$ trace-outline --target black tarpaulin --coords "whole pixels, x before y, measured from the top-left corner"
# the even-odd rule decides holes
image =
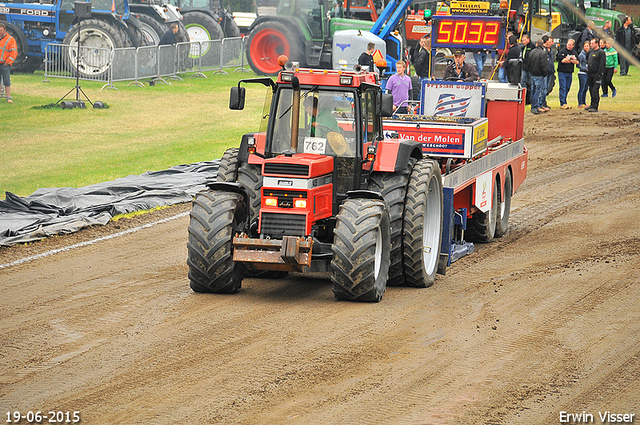
[[[38,240],[56,234],[72,233],[84,227],[97,224],[105,225],[115,215],[181,203],[190,202],[194,195],[205,188],[207,184],[215,181],[220,160],[192,164],[178,165],[166,170],[148,172],[141,175],[132,175],[109,182],[92,185],[80,188],[53,188],[39,189],[27,197],[21,197],[6,191],[6,200],[0,200],[0,246],[5,246]]]

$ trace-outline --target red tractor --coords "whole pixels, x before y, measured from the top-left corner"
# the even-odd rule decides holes
[[[275,84],[271,78],[243,79],[231,92],[230,109],[244,109],[244,83],[259,83],[268,87],[273,101],[266,103],[260,132],[243,136],[240,148],[227,150],[221,162],[217,182],[194,199],[189,228],[188,259],[191,288],[197,292],[232,293],[239,290],[245,273],[303,271],[330,271],[335,297],[344,300],[377,302],[381,300],[387,285],[430,286],[434,281],[438,263],[442,223],[442,182],[438,162],[422,158],[421,143],[409,140],[383,138],[382,117],[392,115],[392,97],[382,93],[376,74],[325,70],[290,69],[281,71]]]

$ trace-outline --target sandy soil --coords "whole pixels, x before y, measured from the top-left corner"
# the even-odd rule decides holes
[[[186,248],[188,217],[183,216],[132,233],[0,269],[0,412],[79,411],[84,424],[283,424],[560,424],[561,412],[593,414],[593,423],[601,423],[598,411],[640,415],[640,119],[639,114],[555,110],[543,116],[527,116],[525,126],[530,158],[528,178],[513,199],[510,233],[456,263],[428,289],[390,288],[380,304],[360,304],[334,301],[329,280],[296,275],[280,280],[245,279],[241,293],[228,296],[194,294],[187,284]],[[26,246],[0,249],[0,264],[140,226],[188,211],[189,206],[183,205],[138,218]]]

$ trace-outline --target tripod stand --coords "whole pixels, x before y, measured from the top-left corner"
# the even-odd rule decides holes
[[[63,109],[71,109],[76,107],[82,109],[86,108],[85,102],[80,98],[80,92],[90,104],[95,107],[93,103],[82,89],[79,83],[80,64],[81,34],[81,24],[83,19],[91,16],[91,2],[77,1],[74,4],[74,14],[78,22],[77,39],[76,64],[76,86],[72,89],[56,103],[60,105]],[[76,94],[75,101],[64,101],[65,98],[75,90]]]

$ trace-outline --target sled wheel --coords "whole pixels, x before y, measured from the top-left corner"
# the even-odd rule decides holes
[[[512,194],[512,176],[511,172],[508,168],[506,173],[505,173],[504,190],[499,193],[499,199],[497,211],[497,218],[495,232],[495,237],[499,238],[505,235],[508,230],[508,223],[509,219]]]
[[[497,181],[494,180],[492,192],[492,204],[490,209],[486,212],[476,211],[468,221],[466,234],[468,240],[474,242],[487,243],[493,240],[496,230],[496,226],[499,198]]]

